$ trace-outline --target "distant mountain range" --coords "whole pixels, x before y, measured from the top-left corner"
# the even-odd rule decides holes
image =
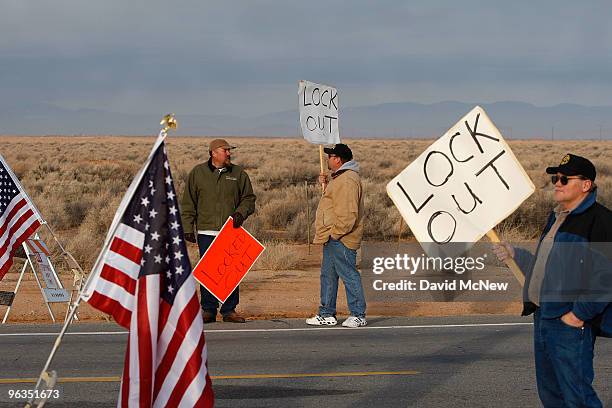
[[[159,132],[158,124],[162,114],[128,114],[88,109],[70,110],[47,104],[36,104],[19,106],[0,106],[0,135],[149,135]],[[525,102],[496,102],[481,104],[506,138],[575,139],[612,139],[612,106],[589,107],[575,104],[560,104],[548,107],[539,107]],[[430,104],[409,103],[388,103],[369,106],[340,108],[340,137],[399,138],[433,138],[441,136],[444,132],[477,104],[450,101]],[[227,115],[182,115],[177,111],[179,126],[178,135],[219,135],[285,137],[299,137],[298,113],[297,109],[267,114],[251,118],[244,118]]]

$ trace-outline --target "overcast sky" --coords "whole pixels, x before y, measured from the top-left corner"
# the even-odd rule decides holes
[[[612,3],[604,1],[590,2],[562,1],[313,1],[160,1],[4,0],[0,20],[0,108],[27,104],[48,103],[67,108],[92,108],[127,113],[232,114],[247,116],[292,109],[297,107],[297,82],[300,78],[337,86],[342,106],[357,106],[404,101],[427,103],[451,100],[470,102],[522,101],[544,106],[567,102],[588,105],[612,105]]]

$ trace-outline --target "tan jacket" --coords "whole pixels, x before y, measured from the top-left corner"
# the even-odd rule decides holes
[[[315,223],[315,235],[313,243],[318,244],[326,243],[331,238],[341,241],[346,247],[357,250],[360,246],[363,233],[363,193],[357,163],[347,162],[340,168],[327,186],[317,208]]]

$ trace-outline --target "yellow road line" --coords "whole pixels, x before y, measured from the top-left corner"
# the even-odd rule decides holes
[[[265,374],[243,375],[226,375],[212,376],[213,379],[256,379],[263,378],[267,379],[282,378],[298,378],[321,377],[346,377],[369,376],[396,375],[415,375],[420,373],[417,371],[375,371],[371,372],[347,372],[325,373],[308,373],[286,374]]]
[[[371,376],[400,375],[415,375],[421,372],[410,370],[405,371],[382,371],[360,372],[343,372],[321,373],[306,373],[284,374],[268,374],[234,375],[224,375],[210,376],[213,380],[236,379],[273,379],[296,378],[331,377],[348,377]],[[107,377],[68,377],[58,378],[58,383],[71,383],[94,382],[119,382],[122,378],[118,376],[109,376]],[[36,383],[37,378],[8,378],[0,379],[0,384]]]

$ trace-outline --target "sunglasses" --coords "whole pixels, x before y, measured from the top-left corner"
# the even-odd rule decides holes
[[[570,177],[563,175],[560,176],[556,175],[552,175],[551,177],[551,181],[554,186],[558,181],[560,181],[562,185],[567,185],[570,179],[578,179],[585,180],[585,178],[581,176]]]

